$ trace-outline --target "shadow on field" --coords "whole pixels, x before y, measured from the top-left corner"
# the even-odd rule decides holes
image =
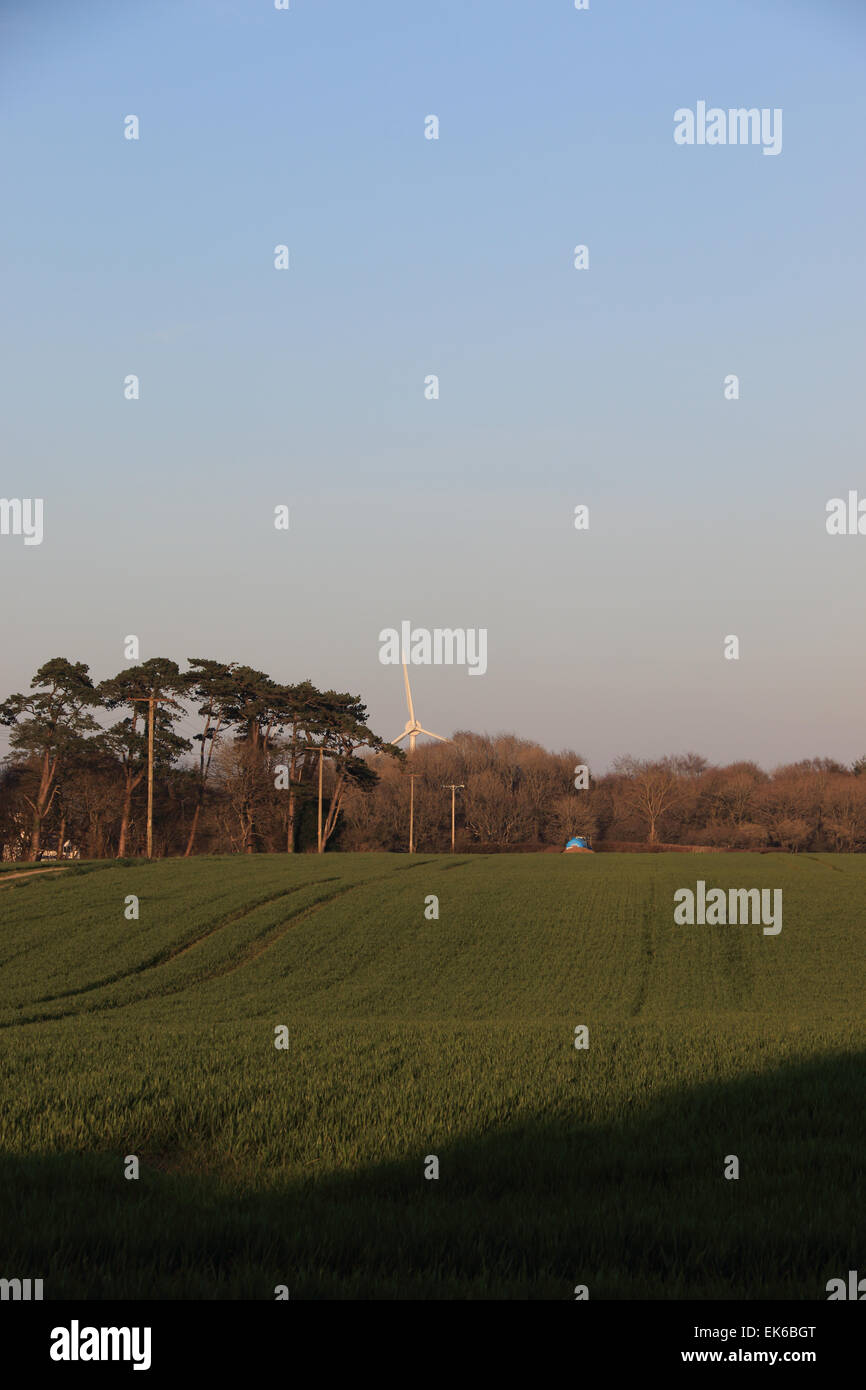
[[[352,1172],[262,1179],[256,1189],[241,1180],[143,1166],[139,1182],[124,1180],[118,1154],[11,1156],[0,1158],[0,1275],[45,1279],[45,1298],[273,1298],[276,1285],[287,1284],[291,1298],[573,1298],[574,1285],[587,1284],[591,1298],[767,1298],[824,1299],[826,1280],[865,1266],[866,1053],[797,1064],[729,1084],[709,1084],[657,1098],[617,1125],[589,1126],[570,1116],[536,1117],[508,1128],[429,1145],[441,1164],[438,1182],[423,1178],[425,1152]],[[740,1180],[724,1180],[725,1157],[739,1156]]]

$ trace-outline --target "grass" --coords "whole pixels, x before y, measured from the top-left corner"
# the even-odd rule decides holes
[[[20,880],[0,896],[0,1275],[44,1278],[47,1298],[271,1298],[280,1283],[296,1298],[564,1298],[583,1282],[593,1298],[825,1298],[824,1284],[864,1260],[864,908],[866,858],[855,856],[434,856],[336,855],[167,861]],[[713,886],[782,888],[783,931],[765,938],[759,926],[673,926],[673,891],[702,878]],[[722,1177],[727,1154],[740,1157],[739,1181]],[[589,1050],[573,1047],[575,1025],[589,1026]],[[123,1178],[126,1155],[139,1157],[139,1181]],[[439,1181],[423,1178],[427,1155],[439,1157]],[[428,895],[439,897],[439,920],[424,917]],[[277,1026],[288,1027],[288,1051],[273,1046]],[[139,897],[139,920],[124,917],[128,896]]]

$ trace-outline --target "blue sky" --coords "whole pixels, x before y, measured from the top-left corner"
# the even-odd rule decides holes
[[[25,686],[36,666],[55,654],[88,661],[99,678],[123,667],[123,636],[138,633],[143,655],[216,656],[362,693],[377,732],[393,737],[405,722],[400,673],[379,663],[379,629],[400,624],[488,628],[488,672],[481,680],[449,667],[413,671],[417,711],[428,728],[505,730],[578,749],[598,768],[624,750],[648,756],[694,748],[719,761],[750,756],[767,765],[820,752],[849,761],[863,751],[865,537],[827,537],[825,502],[865,485],[862,385],[866,11],[851,3],[602,3],[372,3],[190,3],[9,5],[3,10],[0,160],[3,182],[2,496],[45,498],[45,541],[36,548],[0,535],[2,695]],[[673,112],[697,104],[783,109],[783,149],[675,146]],[[273,507],[291,506],[291,531],[273,531]],[[575,504],[590,505],[590,531],[572,528]],[[741,636],[740,661],[723,660],[726,634]],[[126,374],[140,376],[141,400],[123,400]],[[590,270],[572,268],[575,244],[590,246]],[[275,244],[290,246],[291,269],[273,269]],[[740,376],[740,400],[723,399],[726,374]],[[122,138],[127,114],[140,117],[140,141]],[[424,400],[424,377],[440,376],[440,400]],[[423,138],[428,113],[440,117],[439,141]]]

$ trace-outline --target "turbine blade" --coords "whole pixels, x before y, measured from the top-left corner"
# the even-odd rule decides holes
[[[425,734],[425,735],[444,742],[451,741],[444,736],[440,736],[419,726],[417,732]]]
[[[415,718],[408,673],[407,664],[404,659],[403,666],[404,678],[407,702],[410,721],[414,722]]]

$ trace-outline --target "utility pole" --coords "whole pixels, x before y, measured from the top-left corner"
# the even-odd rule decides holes
[[[167,697],[160,697],[153,695],[138,697],[129,697],[129,702],[134,703],[142,702],[148,704],[148,751],[146,857],[152,860],[153,796],[154,738],[155,705],[159,703],[167,703],[175,706],[177,702]]]
[[[410,772],[410,815],[409,838],[409,854],[414,853],[414,778],[420,774],[414,772]]]
[[[154,735],[155,711],[155,700],[152,695],[148,703],[148,762],[147,785],[147,833],[146,852],[148,860],[152,860],[153,802]]]
[[[454,853],[455,847],[455,794],[457,789],[464,789],[465,784],[443,784],[443,789],[451,789],[451,853]]]
[[[323,791],[323,761],[324,743],[320,743],[319,748],[318,791],[318,824],[317,851],[320,855],[323,851],[322,838],[322,813]]]

